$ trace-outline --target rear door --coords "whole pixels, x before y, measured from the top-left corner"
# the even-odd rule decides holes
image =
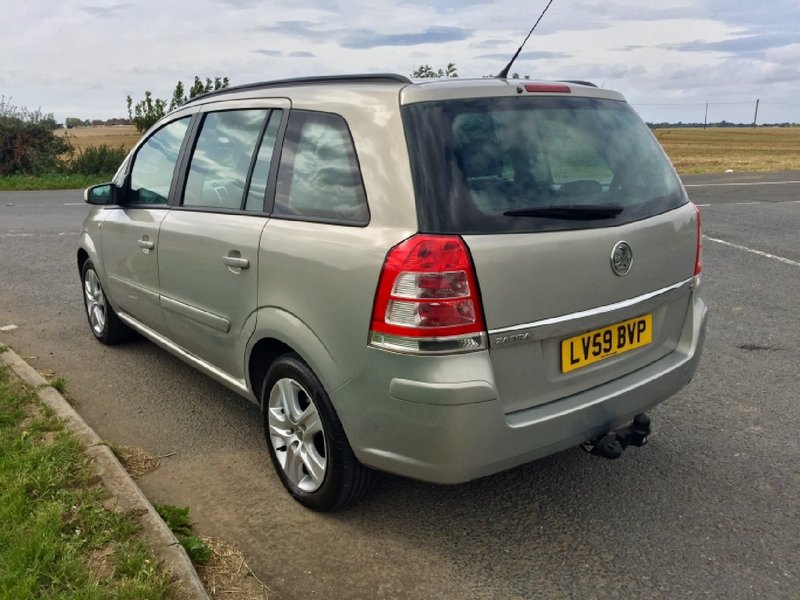
[[[205,108],[179,196],[180,202],[161,223],[159,265],[161,288],[161,302],[171,338],[183,348],[238,380],[244,380],[244,348],[255,327],[257,300],[259,242],[268,218],[265,212],[265,199],[274,179],[272,156],[281,130],[283,115],[288,111],[288,100],[243,104],[239,101],[214,104]]]
[[[106,289],[115,308],[134,317],[152,329],[163,332],[164,322],[159,301],[158,244],[159,226],[169,211],[168,201],[178,160],[191,117],[187,116],[166,124],[151,135],[138,149],[134,157],[129,179],[129,192],[124,206],[108,208],[102,225],[101,242],[104,268],[106,275]]]
[[[529,97],[452,100],[404,106],[422,230],[428,233],[462,233],[475,265],[489,337],[490,351],[499,391],[507,413],[565,397],[630,373],[675,350],[686,313],[695,261],[697,236],[696,213],[659,145],[626,103],[617,100],[533,95]],[[420,176],[423,169],[435,169],[446,174],[440,181]],[[425,156],[426,166],[416,156]]]

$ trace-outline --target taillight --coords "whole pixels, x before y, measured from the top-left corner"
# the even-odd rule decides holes
[[[397,350],[413,352],[451,352],[475,350],[485,347],[485,327],[473,264],[464,241],[459,236],[428,235],[419,234],[407,239],[391,249],[386,257],[380,277],[373,307],[370,341],[372,345]]]
[[[699,208],[695,204],[697,230],[696,251],[696,257],[694,269],[694,282],[695,286],[700,285],[700,277],[702,269],[701,254],[703,245],[702,242],[701,219]]]

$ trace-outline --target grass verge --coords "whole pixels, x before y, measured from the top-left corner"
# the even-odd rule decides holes
[[[179,541],[186,551],[193,564],[197,565],[201,565],[205,563],[212,557],[213,553],[211,547],[207,545],[197,536],[192,533],[192,522],[189,516],[189,508],[163,504],[155,504],[155,509]]]
[[[106,174],[91,175],[54,173],[36,176],[32,175],[10,175],[0,176],[0,191],[46,190],[65,189],[81,189],[96,184],[110,181],[113,177],[114,172]]]
[[[104,506],[109,496],[91,469],[76,438],[65,430],[33,393],[19,383],[3,365],[0,369],[0,526],[0,598],[119,599],[170,599],[175,595],[169,578],[144,542],[137,537],[138,526],[133,515],[119,513]]]

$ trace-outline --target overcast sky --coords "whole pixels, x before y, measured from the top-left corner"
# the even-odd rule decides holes
[[[53,112],[57,119],[126,117],[125,95],[141,98],[145,89],[168,99],[178,79],[189,83],[195,76],[228,76],[233,84],[304,75],[368,72],[409,73],[424,62],[438,68],[455,61],[460,76],[481,76],[496,73],[506,64],[547,1],[433,0],[358,0],[325,2],[320,0],[0,0],[0,93],[17,105]],[[800,122],[800,0],[555,0],[512,70],[540,79],[585,79],[622,92],[647,121],[702,121],[706,101],[710,102],[709,121],[752,122],[755,100],[760,97],[759,122]]]

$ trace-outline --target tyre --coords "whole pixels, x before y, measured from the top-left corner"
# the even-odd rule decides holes
[[[132,337],[133,333],[119,318],[108,301],[106,297],[95,268],[91,260],[86,260],[83,265],[81,271],[84,305],[91,331],[97,340],[104,344],[111,345],[117,344],[128,340]]]
[[[261,394],[261,402],[265,435],[271,459],[279,478],[289,493],[299,502],[309,508],[319,511],[333,510],[354,502],[362,497],[371,485],[373,472],[361,464],[354,455],[327,394],[318,379],[308,366],[296,354],[286,354],[275,360],[268,370]]]

